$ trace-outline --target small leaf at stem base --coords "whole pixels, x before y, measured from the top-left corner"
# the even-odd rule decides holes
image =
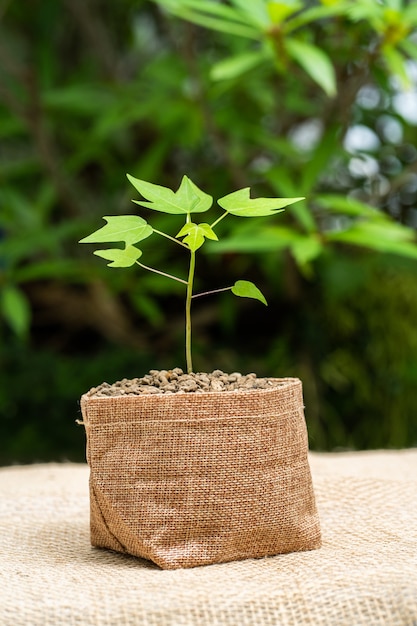
[[[214,240],[218,240],[217,236],[208,223],[195,224],[190,221],[183,226],[177,235],[177,237],[185,237],[183,241],[189,246],[190,250],[195,251],[202,246],[206,238]]]

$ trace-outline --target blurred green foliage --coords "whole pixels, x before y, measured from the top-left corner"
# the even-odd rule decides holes
[[[145,373],[148,368],[182,365],[182,286],[134,271],[110,273],[75,242],[99,225],[101,215],[135,213],[124,172],[176,189],[184,172],[218,198],[234,189],[251,186],[258,196],[307,196],[275,219],[264,218],[255,239],[251,227],[236,220],[222,226],[221,243],[213,243],[199,271],[201,289],[230,284],[243,273],[261,286],[271,306],[261,312],[248,302],[243,312],[227,295],[195,303],[195,361],[198,369],[256,370],[259,375],[299,375],[304,381],[307,420],[313,449],[408,446],[417,444],[417,309],[415,228],[417,223],[417,12],[415,2],[358,0],[295,2],[183,0],[105,2],[101,0],[32,0],[30,12],[22,3],[0,2],[0,409],[1,463],[83,457],[83,438],[73,421],[78,417],[77,399],[90,385]],[[182,267],[174,249],[150,248],[145,251],[150,264],[180,275]],[[158,217],[160,230],[170,229],[163,214]],[[255,258],[238,255],[250,249]]]

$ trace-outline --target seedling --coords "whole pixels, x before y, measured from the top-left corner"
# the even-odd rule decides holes
[[[213,198],[197,187],[186,175],[176,191],[138,179],[128,174],[127,177],[135,188],[146,200],[132,200],[137,204],[155,211],[184,216],[186,222],[175,236],[165,233],[154,228],[143,218],[135,215],[107,216],[103,218],[107,224],[83,239],[79,243],[111,243],[124,242],[124,248],[114,248],[102,250],[97,250],[93,253],[109,261],[108,266],[118,268],[129,267],[135,264],[147,270],[184,284],[186,288],[185,315],[186,326],[185,331],[185,346],[187,370],[190,374],[193,370],[191,347],[191,305],[193,298],[229,290],[236,296],[257,299],[266,305],[267,301],[259,289],[250,281],[238,280],[232,286],[194,294],[193,289],[195,271],[196,253],[208,239],[218,241],[214,228],[228,215],[243,217],[255,217],[270,216],[282,211],[285,207],[304,198],[264,198],[250,199],[250,187],[230,193],[217,201],[218,205],[223,209],[223,213],[210,224],[206,222],[196,223],[192,221],[191,214],[207,212],[212,206]],[[187,250],[189,257],[188,276],[186,280],[146,265],[141,262],[142,252],[136,244],[152,235],[156,234],[169,240]]]

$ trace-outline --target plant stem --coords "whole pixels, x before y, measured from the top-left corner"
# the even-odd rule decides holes
[[[224,219],[228,214],[228,213],[227,211],[224,213],[209,226],[213,229],[222,219]]]
[[[193,369],[191,349],[191,307],[193,284],[195,269],[195,251],[191,250],[190,253],[190,262],[188,280],[187,286],[186,303],[186,335],[185,339],[186,347],[186,356],[187,372],[192,373]]]
[[[149,271],[153,272],[171,279],[188,285],[187,281],[174,276],[156,269],[145,265],[138,261],[135,262],[141,267]]]
[[[188,249],[188,246],[178,239],[175,238],[165,233],[154,228],[153,227],[153,232],[154,232],[169,239],[174,242]]]
[[[193,295],[192,298],[196,298],[199,297],[213,294],[222,292],[227,291],[232,289],[232,287],[224,287],[226,288],[221,288],[214,290],[212,290],[208,291]]]

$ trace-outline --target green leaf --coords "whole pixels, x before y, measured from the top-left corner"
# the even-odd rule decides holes
[[[407,8],[406,6],[402,12],[401,18],[403,23],[408,27],[412,26],[417,24],[417,7],[415,3],[411,3]]]
[[[417,47],[416,43],[413,42],[408,39],[405,39],[400,42],[399,41],[398,47],[400,48],[408,55],[413,59],[417,59]]]
[[[272,1],[267,3],[267,8],[269,16],[271,20],[274,24],[280,24],[284,21],[291,15],[297,12],[303,8],[303,3],[298,1],[288,2],[282,2]]]
[[[184,175],[179,189],[175,192],[168,188],[141,180],[127,174],[128,179],[139,193],[149,201],[138,201],[134,200],[135,203],[150,209],[171,214],[188,214],[196,212],[205,212],[212,206],[213,198],[198,188],[187,176]]]
[[[30,281],[43,280],[46,278],[56,278],[60,280],[67,278],[68,280],[77,279],[82,271],[82,267],[79,260],[75,259],[61,259],[56,258],[49,260],[33,262],[29,264],[23,264],[19,267],[14,269],[14,276],[17,281],[21,283]]]
[[[296,184],[287,168],[284,166],[275,166],[264,176],[270,183],[277,194],[291,195],[299,190],[299,183]],[[291,213],[306,232],[311,232],[317,231],[317,225],[306,201],[301,201],[295,204],[290,208]]]
[[[397,254],[403,256],[417,259],[417,246],[413,229],[395,223],[387,220],[386,222],[379,222],[359,221],[347,230],[335,233],[326,233],[326,240],[360,246],[381,252]]]
[[[177,0],[158,0],[158,4],[164,6],[168,11],[183,19],[210,29],[256,40],[259,39],[259,31],[247,23],[243,23],[242,15],[235,11],[227,16],[226,12],[222,12],[222,17],[216,17],[221,14],[214,2],[211,3],[213,7],[208,8],[209,2],[204,2],[203,12],[198,11],[201,7],[194,2],[183,0],[180,2]],[[225,17],[228,19],[221,19]]]
[[[93,116],[97,111],[98,106],[101,113],[107,110],[112,103],[112,96],[110,90],[101,89],[96,86],[85,84],[70,84],[64,87],[46,89],[42,91],[42,103],[45,107],[47,111],[68,111],[73,115],[80,115]]]
[[[0,304],[3,315],[9,325],[18,336],[23,338],[28,335],[31,317],[31,310],[27,298],[21,290],[13,286],[4,286],[1,292]]]
[[[119,267],[117,268],[128,267],[134,265],[137,260],[142,254],[141,250],[133,246],[126,246],[126,249],[112,249],[100,250],[94,251],[94,254],[98,256],[112,262],[107,264],[110,267]]]
[[[90,235],[80,240],[79,243],[97,243],[124,242],[127,246],[138,242],[150,236],[153,232],[152,228],[142,217],[129,215],[130,216],[107,216],[103,217],[107,224]]]
[[[352,216],[364,217],[374,219],[383,219],[384,215],[379,211],[373,207],[353,198],[335,194],[318,194],[314,199],[319,205],[329,210],[330,212]]]
[[[267,305],[267,301],[262,293],[252,282],[243,280],[237,280],[231,289],[232,293],[237,296],[251,298],[256,299]]]
[[[291,208],[291,213],[295,218],[303,229],[308,233],[317,232],[318,228],[317,224],[313,215],[309,207],[307,202],[303,201]]]
[[[233,56],[217,63],[212,68],[210,74],[211,79],[216,81],[233,79],[241,75],[260,64],[266,61],[268,57],[265,51],[261,50],[262,51],[252,51]]]
[[[252,217],[269,216],[282,211],[284,206],[285,207],[304,198],[264,198],[250,199],[250,188],[248,187],[227,195],[218,200],[218,204],[229,213],[236,216],[247,217]]]
[[[402,13],[402,17],[401,15],[403,21],[407,26],[414,25],[417,23],[417,7],[414,1],[413,3],[403,9]]]
[[[187,207],[187,213],[204,212],[210,209],[214,199],[197,187],[187,176],[183,176],[181,184],[177,192],[178,200]]]
[[[394,11],[400,18],[400,13],[403,7],[403,0],[386,0],[386,4],[388,5],[389,9],[385,9],[388,10]]]
[[[203,245],[206,238],[217,240],[217,236],[212,229],[209,224],[202,224],[186,223],[182,228],[177,235],[177,237],[181,237],[185,236],[183,241],[189,246],[190,250],[195,251]]]
[[[319,47],[291,38],[287,38],[285,44],[289,54],[306,72],[315,82],[321,86],[328,96],[333,96],[337,93],[335,72],[330,58]]]
[[[352,21],[357,22],[362,20],[369,21],[373,28],[379,33],[383,33],[385,26],[385,22],[382,18],[381,9],[381,5],[373,0],[361,0],[361,2],[353,2],[346,10],[346,14]]]
[[[262,253],[281,250],[287,247],[294,242],[304,237],[294,229],[283,227],[268,227],[267,229],[257,230],[255,234],[252,229],[245,229],[244,233],[236,232],[230,237],[223,239],[213,246],[210,243],[207,247],[209,252],[223,253],[232,252],[238,252],[251,253],[258,252]]]
[[[223,239],[215,246],[207,245],[208,252],[217,253],[239,252],[240,253],[258,253],[275,252],[286,249],[290,250],[294,257],[300,265],[305,264],[312,260],[321,253],[324,247],[319,234],[305,234],[298,232],[295,228],[269,226],[268,228],[254,232],[250,232],[236,233],[231,237],[227,239]]]
[[[250,21],[253,25],[258,27],[263,28],[267,27],[269,23],[269,17],[266,8],[264,0],[232,0],[232,3],[243,13],[248,17]]]
[[[324,172],[326,172],[330,161],[334,158],[340,144],[340,126],[331,124],[327,129],[308,160],[305,164],[302,171],[302,176],[301,187],[304,194],[309,195],[319,182]]]
[[[206,223],[202,223],[198,225],[199,227],[203,232],[205,237],[216,241],[218,240],[216,233],[215,233],[210,225]]]
[[[242,23],[247,25],[248,21],[246,15],[243,15],[242,12],[230,6],[218,3],[211,0],[157,0],[159,4],[163,4],[168,8],[173,11],[184,9],[189,10],[196,11],[200,14],[206,14],[222,18],[228,21]]]
[[[312,22],[316,22],[327,18],[345,14],[349,9],[351,0],[344,2],[341,0],[336,0],[329,6],[316,6],[298,13],[292,17],[290,17],[284,26],[283,31],[287,34],[303,26]]]
[[[309,263],[319,256],[322,252],[325,246],[318,236],[314,236],[305,237],[301,240],[294,243],[291,247],[291,252],[297,264],[304,272],[307,275],[312,274],[309,270]]]
[[[410,78],[407,73],[406,68],[406,60],[401,53],[392,46],[385,45],[382,49],[382,54],[385,61],[391,74],[398,77],[401,82],[403,88],[408,89],[411,87],[411,82]]]

